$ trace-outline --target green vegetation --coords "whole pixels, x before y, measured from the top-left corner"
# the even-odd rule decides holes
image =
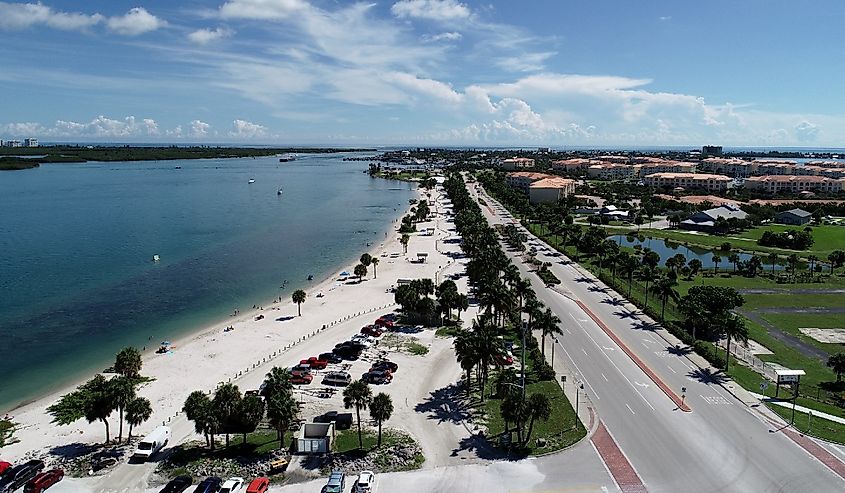
[[[435,335],[439,337],[455,337],[461,333],[462,329],[458,326],[444,326],[436,329]]]
[[[407,349],[411,354],[416,355],[423,355],[428,354],[429,350],[426,346],[421,344],[417,342],[409,342],[407,345]]]
[[[14,423],[8,420],[0,420],[0,448],[18,441],[13,438],[14,427]]]
[[[358,434],[353,430],[344,430],[338,431],[333,446],[334,452],[337,456],[341,454],[356,458],[366,456],[371,457],[381,472],[395,472],[419,469],[425,461],[424,455],[420,452],[417,444],[410,435],[398,430],[390,429],[384,431],[382,438],[382,445],[378,447],[378,433],[368,429],[362,432],[361,442],[363,446],[359,447]],[[392,465],[391,461],[392,457],[390,451],[393,446],[414,446],[417,450],[412,462],[398,468]]]
[[[29,158],[7,157],[0,157],[0,170],[21,170],[34,168],[39,166],[39,162],[37,160]]]
[[[795,415],[794,427],[803,433],[831,442],[845,444],[845,425],[815,416],[811,417],[806,413],[796,410]],[[771,404],[767,404],[767,406],[789,423],[792,418],[793,409]]]
[[[32,148],[0,148],[0,156],[33,156],[31,163],[23,162],[30,167],[36,166],[40,163],[74,163],[90,161],[110,162],[119,161],[137,161],[228,158],[270,156],[287,153],[327,153],[357,151],[363,151],[369,149],[313,148],[247,148],[202,146],[184,147],[169,146],[165,147],[101,146],[63,146],[43,146]],[[21,168],[4,168],[0,162],[0,169],[23,169]],[[15,166],[14,162],[22,162],[20,157],[11,164]]]

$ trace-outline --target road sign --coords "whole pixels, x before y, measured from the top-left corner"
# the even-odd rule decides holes
[[[799,380],[799,376],[797,375],[779,375],[778,378],[779,383],[785,383],[798,382]]]
[[[761,391],[766,391],[769,385],[767,381],[764,381],[760,383],[759,387]]]
[[[561,382],[565,384],[567,379],[566,375],[561,375]]]

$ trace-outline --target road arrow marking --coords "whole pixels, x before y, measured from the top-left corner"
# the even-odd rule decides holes
[[[649,386],[649,384],[644,384],[639,382],[635,382],[636,385],[644,388],[648,388]]]
[[[602,346],[603,349],[609,351],[615,351],[615,348]]]

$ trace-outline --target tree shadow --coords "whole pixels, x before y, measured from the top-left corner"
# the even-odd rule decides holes
[[[687,376],[707,385],[712,384],[721,384],[725,383],[729,380],[727,376],[723,374],[720,370],[713,372],[708,368],[702,369],[694,369],[687,373]]]
[[[618,317],[621,319],[635,319],[638,315],[637,313],[627,310],[623,311],[617,311],[613,312],[613,315]]]
[[[577,277],[573,279],[574,282],[585,283],[594,283],[594,281],[590,278],[583,276],[579,277]]]
[[[294,316],[284,316],[274,319],[279,322],[283,322],[291,320],[295,318]]]
[[[674,345],[676,346],[667,346],[666,351],[673,355],[680,356],[686,356],[692,353],[693,351],[692,347],[686,346]]]
[[[70,444],[54,447],[49,450],[50,455],[67,459],[71,459],[82,456],[91,454],[101,449],[102,445],[98,444],[72,443]]]
[[[588,291],[593,292],[606,293],[610,290],[609,289],[608,287],[601,287],[597,285],[593,284],[592,286],[588,287]]]
[[[430,392],[428,397],[422,402],[417,404],[414,409],[419,413],[424,413],[428,415],[428,419],[436,420],[440,423],[449,422],[455,424],[460,424],[472,417],[471,413],[465,402],[466,393],[463,387],[454,383],[447,386]]]
[[[600,301],[601,303],[610,305],[615,306],[622,306],[624,305],[624,301],[617,298],[605,298]]]
[[[458,447],[452,450],[451,456],[455,457],[461,452],[471,452],[477,457],[486,460],[501,460],[505,459],[512,460],[518,460],[524,457],[510,455],[506,452],[494,447],[492,443],[485,436],[477,434],[473,434],[463,438],[458,442]]]
[[[653,332],[657,331],[660,327],[658,323],[650,323],[645,321],[639,320],[632,325],[633,330],[640,330]],[[631,311],[627,313],[632,313]]]

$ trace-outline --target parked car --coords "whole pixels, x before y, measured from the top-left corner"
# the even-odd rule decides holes
[[[143,461],[148,460],[165,446],[166,446],[171,435],[171,429],[166,426],[159,426],[139,442],[137,447],[133,454],[133,458]]]
[[[343,493],[345,489],[345,474],[341,471],[332,471],[332,472],[326,485],[322,489],[322,493]]]
[[[340,430],[352,428],[353,420],[352,413],[339,413],[336,411],[330,411],[312,419],[316,423],[335,423],[336,429]]]
[[[57,468],[46,472],[41,472],[28,482],[24,488],[24,493],[41,493],[62,480],[64,476],[64,470]]]
[[[300,371],[291,372],[290,382],[293,384],[310,384],[313,380],[313,376],[310,372]]]
[[[326,385],[346,385],[350,384],[352,380],[351,376],[348,372],[340,371],[335,372],[330,372],[326,374],[324,378],[322,383]]]
[[[257,477],[248,486],[245,493],[266,493],[269,487],[270,482],[267,477]]]
[[[510,355],[500,353],[494,356],[494,364],[501,366],[509,365],[513,364],[513,359]]]
[[[371,337],[363,334],[359,334],[352,337],[351,341],[356,343],[360,345],[365,349],[370,347],[374,344],[375,340]]]
[[[363,380],[369,383],[376,384],[386,384],[392,382],[392,373],[388,370],[376,370],[364,374]]]
[[[220,493],[235,493],[239,492],[243,489],[245,481],[242,477],[232,477],[224,482],[220,490]]]
[[[332,352],[327,352],[329,353],[323,353],[318,356],[318,359],[327,361],[330,363],[340,363],[344,360],[336,354]]]
[[[193,484],[193,480],[191,476],[183,475],[178,476],[169,482],[161,489],[159,493],[180,493],[184,492],[187,488]]]
[[[350,360],[356,360],[360,357],[362,350],[359,346],[345,345],[347,346],[340,346],[335,348],[334,353],[343,359]]]
[[[383,333],[381,330],[374,325],[367,325],[362,328],[360,332],[365,335],[376,337],[380,337]]]
[[[353,489],[354,493],[371,493],[372,491],[374,480],[374,473],[371,471],[364,471],[360,472],[356,481],[354,484]]]
[[[388,360],[383,360],[375,362],[371,367],[369,371],[384,370],[388,370],[392,373],[395,373],[398,369],[398,365]]]
[[[193,491],[193,493],[218,493],[220,490],[222,482],[221,478],[215,476],[211,476],[200,482],[197,486]]]
[[[27,462],[13,467],[7,470],[0,480],[0,493],[11,493],[19,489],[41,472],[45,466],[42,460],[31,460]]]
[[[12,464],[8,462],[4,461],[0,461],[0,479],[6,472],[6,471],[12,468]]]
[[[291,367],[289,371],[293,374],[297,372],[310,372],[311,368],[309,364],[300,362],[301,363],[295,366]]]
[[[329,362],[326,360],[313,356],[306,359],[300,361],[300,365],[307,364],[312,369],[325,369]]]
[[[394,321],[385,317],[381,317],[375,321],[375,326],[377,327],[381,327],[385,328],[389,330],[393,328],[394,324]]]

